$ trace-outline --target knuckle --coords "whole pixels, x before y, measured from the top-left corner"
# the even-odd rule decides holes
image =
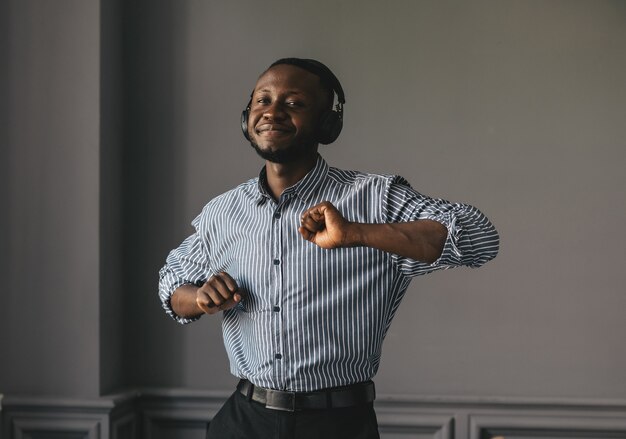
[[[224,283],[222,284],[227,284],[232,280],[229,274],[225,272],[221,271],[223,272],[218,273],[219,278],[219,282]]]

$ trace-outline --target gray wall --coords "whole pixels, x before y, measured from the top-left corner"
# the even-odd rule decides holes
[[[99,342],[100,368],[99,387],[101,395],[119,387],[125,372],[126,365],[124,361],[122,348],[126,335],[123,305],[126,296],[123,275],[125,248],[123,238],[124,219],[122,198],[125,191],[123,176],[124,101],[123,88],[124,81],[123,58],[123,27],[121,0],[108,0],[100,3],[100,99],[97,103],[100,113],[99,124],[100,154],[100,184],[99,206],[100,210],[99,247],[100,258],[99,271],[99,325],[100,333]]]
[[[163,315],[156,298],[156,277],[167,252],[191,231],[188,224],[207,200],[257,173],[262,164],[249,149],[239,131],[238,118],[258,74],[274,59],[287,55],[320,58],[341,78],[347,96],[345,129],[338,142],[321,152],[335,166],[404,175],[422,193],[475,204],[493,219],[502,236],[501,254],[481,270],[460,269],[415,279],[387,338],[377,383],[380,394],[580,398],[626,398],[625,293],[626,239],[621,232],[626,219],[624,152],[626,100],[626,3],[619,1],[483,1],[307,2],[259,2],[157,1],[105,2],[12,0],[1,6],[9,43],[0,43],[6,62],[0,83],[1,142],[1,193],[6,212],[0,218],[2,305],[0,309],[0,393],[93,397],[124,387],[176,387],[228,391],[232,386],[216,317],[183,328]]]
[[[0,227],[2,238],[0,329],[0,393],[99,396],[100,357],[99,352],[99,197],[100,193],[99,120],[100,84],[99,7],[97,2],[65,1],[65,8],[54,2],[38,1],[3,1],[3,14],[7,23],[1,30],[7,37],[2,56],[3,88],[6,94],[1,113],[3,130],[2,139],[2,211]]]

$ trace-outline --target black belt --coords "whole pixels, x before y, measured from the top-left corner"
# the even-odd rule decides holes
[[[238,391],[250,400],[263,404],[269,409],[288,411],[292,411],[312,409],[344,408],[369,403],[375,401],[375,389],[373,381],[369,381],[348,386],[329,389],[311,392],[299,392],[281,391],[263,388],[254,385],[247,380],[242,379],[237,386]]]

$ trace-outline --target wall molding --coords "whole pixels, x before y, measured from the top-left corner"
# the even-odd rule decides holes
[[[626,439],[626,400],[586,399],[427,397],[382,394],[376,400],[376,409],[382,438],[404,439],[425,438],[449,439],[546,438],[578,437],[584,439]],[[203,438],[206,425],[219,409],[230,393],[181,389],[140,389],[94,399],[67,399],[47,397],[32,397],[0,396],[0,439],[38,439],[50,436],[93,439]]]
[[[599,438],[612,439],[621,439],[626,438],[626,416],[616,417],[606,416],[600,417],[578,416],[574,415],[564,416],[547,416],[541,415],[529,416],[507,415],[484,415],[470,417],[470,439],[495,438],[499,437],[514,438],[518,437],[529,438],[535,437],[539,438],[554,437],[574,437],[584,439],[595,439]]]
[[[64,437],[92,439],[108,439],[114,437],[118,421],[134,417],[134,408],[138,394],[134,392],[93,399],[75,399],[44,397],[3,396],[0,400],[2,406],[0,410],[1,419],[0,432],[0,438],[7,439],[40,439],[48,437]]]

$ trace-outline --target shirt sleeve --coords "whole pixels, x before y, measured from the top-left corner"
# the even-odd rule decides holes
[[[476,208],[470,205],[461,203],[451,203],[445,200],[427,197],[414,190],[404,178],[395,176],[390,181],[383,208],[386,218],[386,222],[407,222],[425,219],[434,220],[444,225],[447,229],[448,233],[441,256],[434,262],[430,264],[397,255],[394,258],[398,268],[405,276],[415,276],[425,274],[436,270],[464,266],[476,268],[481,266],[496,256],[499,249],[499,235],[492,223]]]
[[[190,319],[181,317],[175,314],[171,305],[171,296],[178,287],[187,284],[201,285],[205,282],[210,272],[208,252],[208,243],[199,230],[200,216],[191,223],[196,228],[196,232],[184,240],[179,247],[171,251],[166,259],[166,263],[161,269],[159,273],[159,297],[163,307],[168,315],[181,324],[186,324],[199,319],[199,317]]]

